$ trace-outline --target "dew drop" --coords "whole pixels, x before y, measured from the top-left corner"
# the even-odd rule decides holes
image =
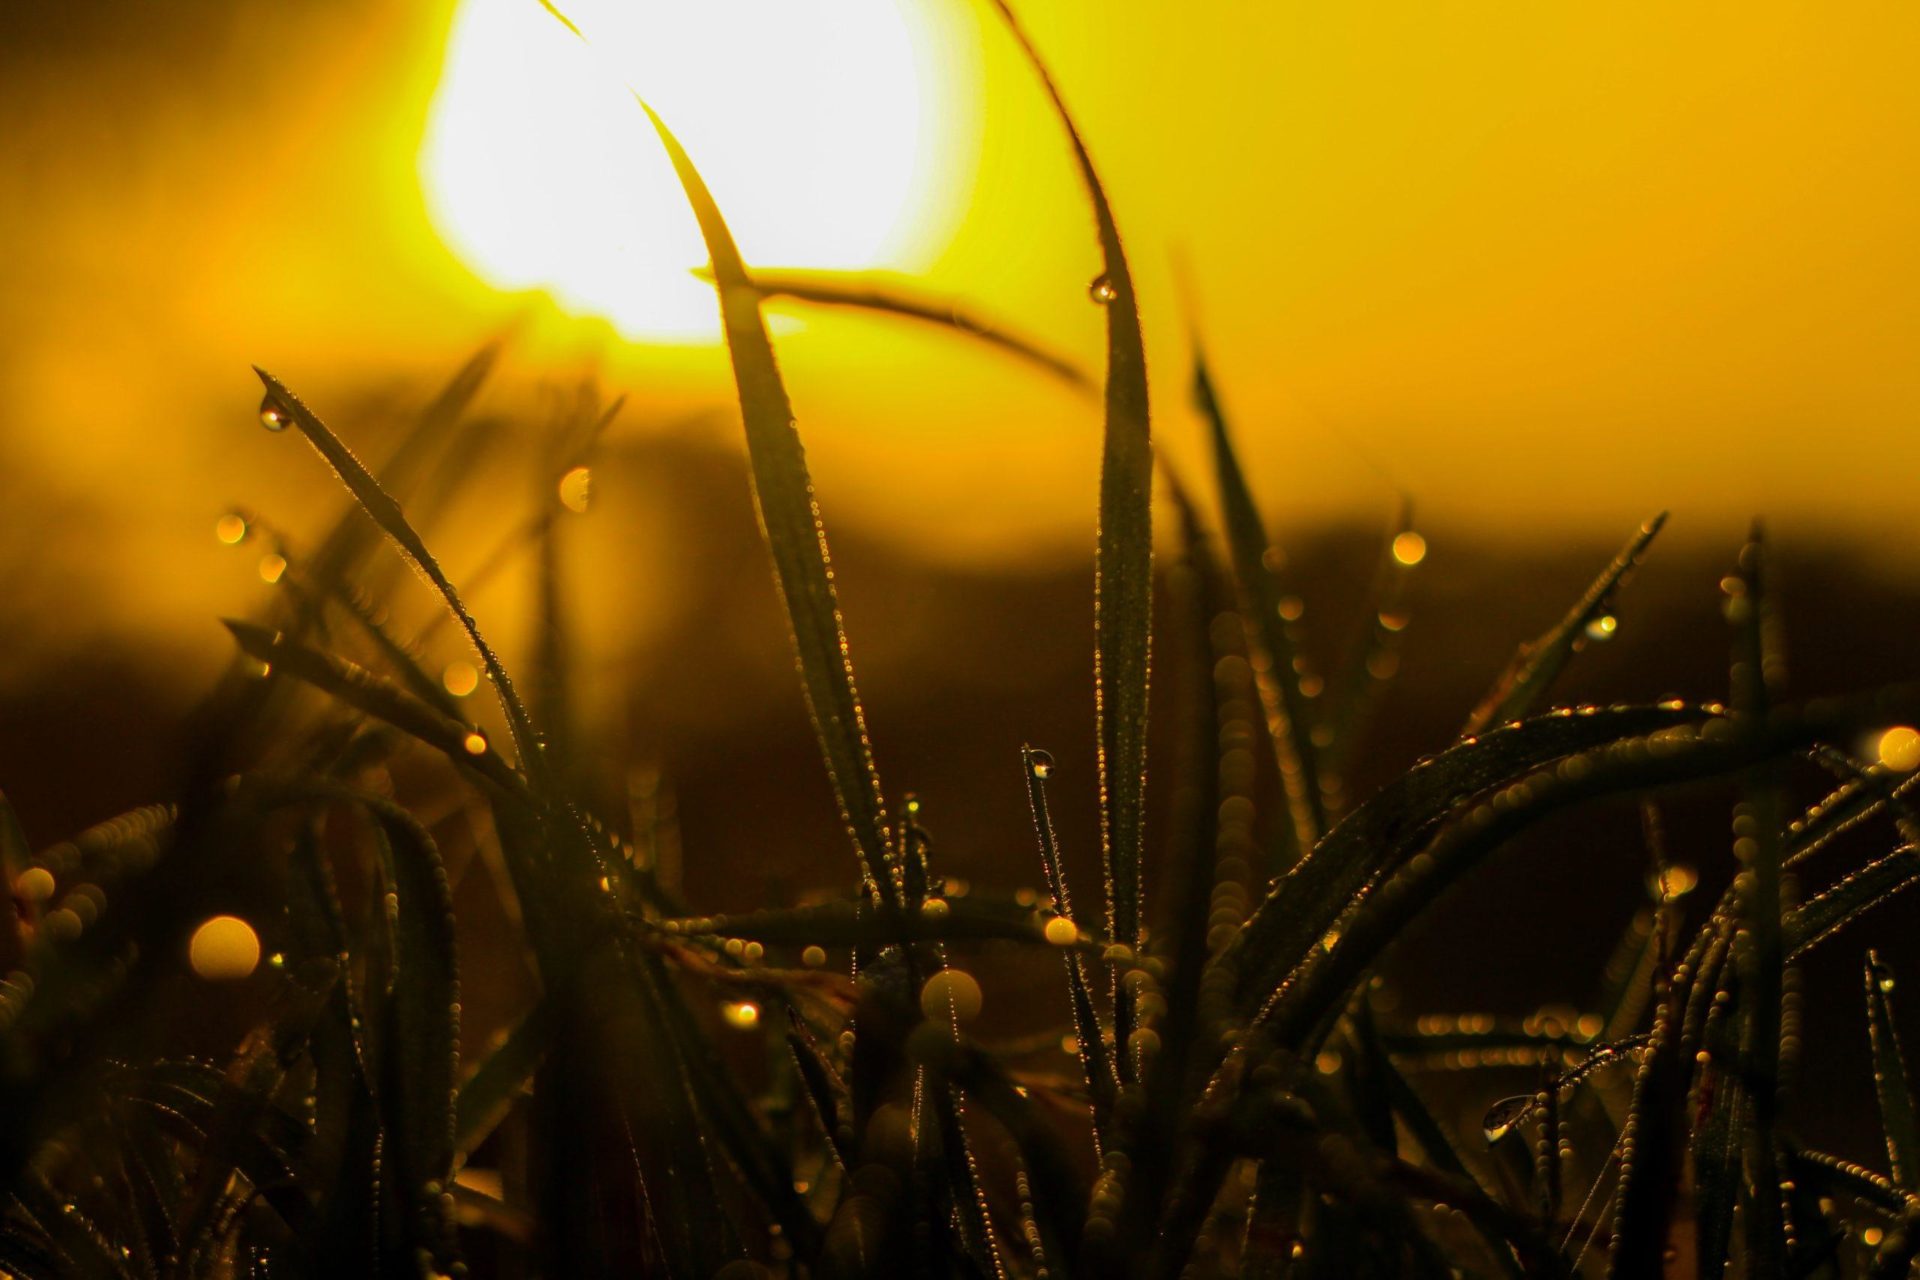
[[[1490,1106],[1483,1119],[1483,1134],[1489,1144],[1497,1143],[1514,1131],[1515,1126],[1525,1117],[1535,1104],[1536,1095],[1530,1093],[1506,1098]]]
[[[244,517],[234,512],[229,512],[219,517],[215,524],[215,538],[225,545],[237,545],[245,541],[250,531],[248,523]]]
[[[810,945],[804,948],[801,958],[804,965],[815,968],[821,967],[826,963],[827,955],[823,947],[816,945]]]
[[[1585,629],[1585,635],[1587,639],[1598,642],[1603,642],[1612,638],[1618,630],[1618,620],[1613,614],[1602,614],[1589,621]]]
[[[260,946],[257,934],[248,922],[232,915],[217,915],[206,920],[195,930],[189,942],[189,962],[196,975],[207,980],[236,980],[252,975],[259,962]]]
[[[1912,727],[1902,725],[1888,729],[1878,739],[1876,753],[1880,764],[1892,772],[1912,772],[1920,768],[1920,732]]]
[[[33,902],[44,902],[55,893],[56,883],[53,874],[44,867],[31,867],[20,873],[15,883],[15,891],[20,897]]]
[[[730,1025],[739,1029],[750,1029],[759,1025],[761,1010],[755,1002],[743,1000],[725,1003],[722,1007],[722,1015]]]
[[[442,674],[442,683],[447,692],[454,697],[465,697],[475,692],[479,682],[479,673],[472,664],[464,661],[457,661],[447,665]]]
[[[287,562],[284,557],[270,552],[259,561],[258,572],[263,582],[270,584],[277,584],[284,575],[287,568]]]
[[[1118,296],[1118,291],[1106,273],[1102,273],[1089,282],[1088,291],[1090,299],[1097,304],[1106,305],[1114,301]]]
[[[270,390],[263,398],[260,404],[259,415],[263,425],[268,431],[279,432],[286,430],[292,421],[291,414]]]
[[[1417,565],[1423,561],[1427,553],[1427,542],[1421,534],[1412,530],[1405,530],[1394,538],[1391,549],[1393,557],[1400,565],[1410,567]]]
[[[1079,931],[1075,922],[1065,916],[1056,916],[1048,920],[1044,928],[1045,939],[1049,944],[1060,947],[1072,946],[1078,939]]]
[[[463,740],[463,748],[469,755],[478,756],[485,754],[488,748],[488,740],[484,732],[478,729],[473,729],[466,734]]]
[[[1041,781],[1050,778],[1056,763],[1050,753],[1043,750],[1031,750],[1029,754],[1029,766],[1033,777]]]
[[[947,969],[935,975],[923,986],[920,996],[922,1012],[929,1020],[938,1021],[956,1020],[962,1022],[970,1021],[979,1014],[983,999],[980,985],[971,975],[961,970]]]

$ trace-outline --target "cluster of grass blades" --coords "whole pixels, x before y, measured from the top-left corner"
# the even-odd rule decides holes
[[[1558,625],[1519,652],[1455,741],[1356,805],[1341,786],[1405,622],[1408,518],[1394,527],[1360,644],[1322,689],[1293,633],[1303,611],[1269,542],[1211,377],[1195,351],[1194,401],[1211,428],[1225,556],[1181,478],[1163,472],[1184,548],[1161,576],[1184,658],[1166,848],[1147,849],[1145,805],[1153,463],[1138,309],[1115,221],[1059,95],[1046,80],[1094,204],[1108,339],[1095,636],[1105,910],[1076,905],[1049,810],[1053,757],[1011,746],[1034,816],[1043,901],[945,894],[916,800],[889,809],[864,722],[820,516],[760,305],[771,294],[953,323],[953,311],[844,281],[751,278],[691,160],[654,117],[705,236],[736,378],[755,501],[853,864],[843,898],[716,917],[682,902],[644,809],[619,817],[574,730],[552,511],[519,531],[539,548],[540,638],[524,700],[419,532],[476,443],[463,412],[497,357],[490,348],[463,369],[377,476],[291,390],[264,372],[263,422],[304,435],[351,492],[355,506],[309,556],[281,544],[284,600],[270,623],[230,622],[245,663],[203,706],[193,768],[177,803],[135,811],[37,854],[0,802],[0,864],[16,908],[0,925],[0,1275],[16,1277],[658,1275],[699,1277],[1108,1276],[1905,1276],[1920,1249],[1920,1127],[1892,1015],[1894,975],[1869,955],[1862,1069],[1885,1120],[1885,1174],[1806,1147],[1781,1119],[1799,1059],[1799,962],[1920,877],[1909,776],[1852,754],[1866,732],[1920,717],[1920,686],[1807,704],[1787,701],[1762,539],[1755,535],[1724,584],[1732,657],[1728,703],[1552,707],[1550,685],[1588,637],[1611,630],[1614,597],[1659,527],[1650,521]],[[1592,1005],[1510,1023],[1477,1014],[1400,1019],[1377,995],[1383,959],[1445,890],[1542,820],[1576,805],[1639,798],[1651,895],[1604,966]],[[273,997],[235,1051],[214,1062],[170,1055],[156,1017],[198,922],[249,904],[271,951]],[[475,1060],[462,1062],[456,881],[492,877],[536,974],[540,997]],[[983,993],[961,962],[987,946],[1057,952],[1065,974],[1057,1008],[1079,1074],[970,1032]],[[492,742],[384,619],[389,549],[427,580],[471,646],[507,732]],[[1731,889],[1690,912],[1693,869],[1667,860],[1657,804],[1667,789],[1713,783],[1734,789]],[[565,413],[541,491],[584,466],[613,412],[584,396]],[[1815,856],[1878,822],[1894,832],[1886,853],[1800,891]],[[1076,367],[992,325],[960,327],[1074,381]],[[714,1039],[715,1009],[768,1050],[748,1071]],[[440,816],[429,820],[399,777],[438,779]],[[1797,819],[1786,796],[1815,775],[1837,784]],[[1483,1083],[1518,1070],[1538,1087],[1489,1099]],[[1161,886],[1148,930],[1147,867]],[[466,831],[457,860],[437,831]]]

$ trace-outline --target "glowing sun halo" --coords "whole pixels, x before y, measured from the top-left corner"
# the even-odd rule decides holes
[[[664,154],[632,96],[637,90],[660,112],[700,166],[750,263],[798,267],[914,269],[937,248],[952,215],[956,141],[950,128],[954,50],[926,28],[912,0],[578,0],[562,7],[592,41],[584,45],[533,0],[462,0],[453,23],[420,161],[429,210],[439,231],[479,275],[501,289],[545,288],[568,310],[608,317],[630,338],[703,341],[718,333],[711,290],[689,274],[707,261],[698,232]]]

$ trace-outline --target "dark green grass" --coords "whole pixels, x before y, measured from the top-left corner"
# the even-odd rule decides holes
[[[1552,684],[1604,618],[1660,525],[1650,520],[1556,626],[1519,650],[1458,738],[1364,800],[1342,791],[1403,626],[1406,568],[1385,552],[1364,626],[1324,696],[1298,659],[1294,600],[1234,448],[1219,390],[1196,352],[1191,385],[1212,440],[1217,513],[1163,471],[1181,553],[1155,575],[1152,454],[1140,313],[1114,213],[1060,95],[1002,6],[1056,106],[1093,206],[1107,337],[1094,634],[1103,884],[1071,886],[1051,816],[1052,758],[1009,743],[1005,786],[1026,786],[1045,902],[945,894],[917,801],[886,791],[865,726],[821,514],[760,304],[771,295],[943,323],[1082,384],[1078,367],[999,327],[870,283],[749,275],[692,159],[653,116],[704,234],[738,394],[754,497],[823,763],[845,827],[850,893],[721,916],[681,900],[651,824],[612,812],[578,729],[550,481],[585,463],[612,413],[585,396],[564,416],[524,541],[538,550],[537,650],[523,699],[404,504],[456,484],[467,407],[499,354],[490,347],[460,372],[378,474],[287,386],[263,372],[269,425],[297,427],[355,500],[310,556],[293,551],[275,616],[227,624],[248,661],[206,699],[183,793],[38,853],[0,801],[0,867],[16,895],[0,935],[0,1269],[21,1278],[279,1275],[1132,1276],[1905,1275],[1920,1243],[1914,1101],[1892,1014],[1894,974],[1870,955],[1857,1060],[1887,1133],[1886,1173],[1827,1156],[1787,1122],[1799,1056],[1800,960],[1920,878],[1906,776],[1853,756],[1866,733],[1920,717],[1920,686],[1794,702],[1758,533],[1728,575],[1729,703],[1552,707]],[[1374,981],[1423,916],[1465,877],[1550,816],[1620,799],[1642,805],[1648,838],[1619,856],[1648,866],[1656,891],[1595,969],[1594,1002],[1569,1019],[1397,1018]],[[249,1032],[215,1063],[184,1058],[153,1012],[176,983],[188,935],[243,882],[275,954]],[[427,581],[476,654],[507,732],[494,744],[386,623],[375,594],[394,553]],[[981,1041],[971,1033],[972,961],[996,948],[1059,953],[1058,1030],[1034,1042]],[[512,936],[478,936],[457,916],[447,860],[396,775],[426,770],[467,807]],[[1729,891],[1693,912],[1658,832],[1665,794],[1715,786],[1731,798]],[[540,995],[473,1060],[459,1061],[461,950],[524,956]],[[1150,846],[1146,717],[1155,579],[1166,591],[1179,758],[1153,764],[1172,820]],[[1875,832],[1881,854],[1807,884],[1810,858],[1845,832]],[[1457,1103],[1520,1071],[1538,1083],[1463,1126]],[[751,1027],[755,1061],[721,1048],[714,1008]],[[1066,1033],[1078,1077],[1032,1064]],[[1797,819],[1788,798],[1816,777],[1828,793]]]

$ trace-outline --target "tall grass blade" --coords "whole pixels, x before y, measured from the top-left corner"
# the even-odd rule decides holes
[[[1646,550],[1666,521],[1665,511],[1644,522],[1621,551],[1557,625],[1532,642],[1522,645],[1506,669],[1470,716],[1462,733],[1468,736],[1524,716],[1538,704],[1576,650],[1586,642],[1588,628],[1606,615],[1614,594],[1642,559]]]
[[[1299,848],[1311,849],[1327,828],[1327,815],[1314,728],[1314,714],[1303,685],[1302,662],[1287,615],[1289,598],[1274,568],[1272,544],[1234,449],[1226,419],[1203,354],[1196,342],[1194,353],[1193,395],[1196,405],[1207,419],[1233,565],[1269,669],[1266,673],[1278,697],[1274,736]]]
[[[454,1149],[457,1157],[464,1160],[503,1120],[535,1076],[553,1041],[553,1018],[549,1007],[543,1000],[518,1021],[460,1085],[456,1095],[454,1113]]]
[[[827,541],[790,402],[761,315],[759,299],[725,221],[692,161],[658,115],[642,102],[669,156],[698,221],[710,259],[745,428],[756,508],[788,612],[803,684],[841,814],[870,886],[885,885],[891,853],[887,815],[837,600]]]
[[[1153,475],[1146,362],[1135,288],[1110,206],[1089,153],[1057,86],[1006,0],[992,0],[1046,91],[1066,132],[1093,209],[1104,267],[1091,292],[1105,306],[1107,330],[1106,413],[1096,565],[1096,711],[1101,783],[1103,853],[1109,882],[1108,931],[1113,940],[1136,949],[1139,945],[1150,646],[1152,559],[1151,491]],[[1131,999],[1122,991],[1116,993],[1116,1031],[1124,1044]],[[1120,1055],[1121,1076],[1128,1078],[1127,1056]]]
[[[1911,1084],[1894,1020],[1891,996],[1895,983],[1891,968],[1883,963],[1875,952],[1869,950],[1865,968],[1865,978],[1872,1068],[1893,1183],[1910,1194],[1920,1192],[1920,1130]]]

